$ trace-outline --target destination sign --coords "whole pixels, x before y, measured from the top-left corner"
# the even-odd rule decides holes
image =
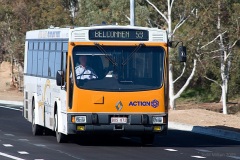
[[[125,29],[97,29],[95,30],[89,30],[89,40],[111,40],[128,41],[147,41],[149,40],[149,36],[148,31],[144,30]]]

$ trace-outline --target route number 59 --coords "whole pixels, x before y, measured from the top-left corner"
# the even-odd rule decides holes
[[[136,31],[136,38],[141,39],[143,38],[143,32],[141,31]]]

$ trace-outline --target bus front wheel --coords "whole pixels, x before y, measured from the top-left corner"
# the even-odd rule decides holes
[[[36,115],[35,108],[35,102],[33,99],[32,106],[32,132],[34,136],[39,135],[43,135],[43,127],[42,127],[35,123],[36,121],[35,120],[36,116],[35,113]]]
[[[58,132],[58,117],[57,110],[54,116],[55,127],[56,137],[58,143],[63,143],[67,142],[67,136],[62,133]]]

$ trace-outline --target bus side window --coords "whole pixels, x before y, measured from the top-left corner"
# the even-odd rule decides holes
[[[54,70],[55,72],[54,66],[55,68],[55,51],[54,53],[53,51],[49,53],[49,65],[48,72],[48,76],[54,78],[55,74]]]
[[[54,71],[55,69],[54,74],[55,76],[56,74],[56,72],[60,70],[61,70],[61,66],[62,62],[60,61],[62,61],[61,57],[62,59],[62,55],[61,51],[56,51],[55,54],[55,64]]]
[[[63,42],[62,57],[62,66],[61,70],[63,71],[64,75],[64,84],[66,84],[67,80],[66,77],[67,79],[66,71],[67,73],[67,62],[68,52],[67,51],[68,47],[68,43],[64,42]],[[67,88],[65,85],[65,89]]]

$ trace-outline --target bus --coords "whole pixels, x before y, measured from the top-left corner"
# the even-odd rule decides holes
[[[66,142],[69,135],[82,134],[104,134],[138,136],[141,137],[142,143],[147,144],[153,143],[155,134],[166,135],[168,128],[168,62],[169,55],[168,50],[169,44],[166,31],[161,29],[132,26],[104,25],[100,26],[78,27],[61,28],[57,27],[52,27],[45,29],[29,31],[26,33],[24,67],[24,100],[23,115],[28,121],[32,123],[32,131],[33,135],[42,135],[47,129],[56,132],[56,138],[58,143]]]

